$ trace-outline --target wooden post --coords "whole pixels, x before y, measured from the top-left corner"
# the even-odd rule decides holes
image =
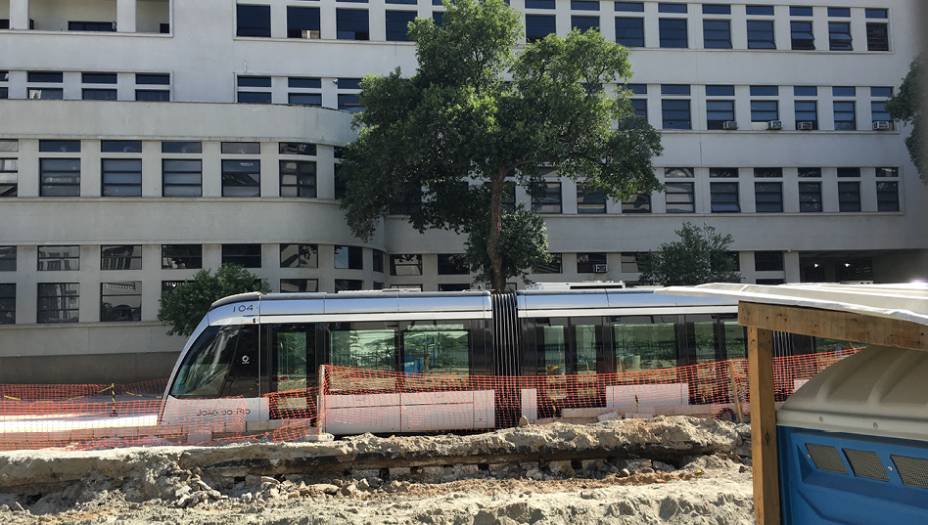
[[[748,326],[748,363],[752,443],[753,493],[757,525],[781,525],[778,479],[778,463],[776,439],[776,420],[774,396],[773,357],[773,331]]]

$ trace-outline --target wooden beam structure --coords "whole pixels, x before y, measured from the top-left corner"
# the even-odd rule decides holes
[[[739,323],[745,326],[761,328],[768,330],[882,346],[921,350],[928,348],[928,326],[907,321],[857,313],[773,304],[764,304],[741,301],[739,307]]]
[[[752,457],[754,502],[757,525],[780,525],[781,521],[780,507],[778,463],[776,436],[776,418],[774,394],[773,361],[773,332],[766,329],[748,326],[748,363],[751,415]]]

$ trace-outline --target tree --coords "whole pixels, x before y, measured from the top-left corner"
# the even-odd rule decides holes
[[[255,291],[266,292],[270,291],[267,283],[242,267],[231,265],[223,265],[213,274],[208,270],[201,270],[194,276],[193,280],[179,285],[173,290],[162,295],[158,319],[170,326],[169,335],[190,335],[208,311],[211,304],[217,300],[230,295]]]
[[[706,224],[700,227],[687,222],[676,233],[680,240],[660,245],[660,250],[648,254],[643,262],[641,280],[666,285],[695,285],[710,282],[739,282],[741,278],[736,271],[737,266],[729,247],[733,240],[731,235],[723,235],[716,232],[715,228]]]
[[[417,45],[418,66],[414,76],[403,78],[399,69],[384,77],[366,77],[362,82],[361,105],[366,109],[355,117],[359,138],[345,149],[340,174],[348,189],[342,204],[354,234],[370,239],[387,213],[403,212],[416,230],[447,229],[467,236],[467,263],[473,271],[487,279],[495,291],[504,289],[507,278],[526,274],[527,268],[547,261],[547,239],[543,221],[532,211],[503,201],[516,183],[531,187],[549,173],[584,181],[587,188],[617,199],[659,188],[650,159],[661,151],[659,134],[643,120],[634,118],[626,89],[609,90],[608,84],[625,82],[631,74],[626,48],[605,40],[597,31],[571,32],[565,39],[553,35],[515,51],[523,31],[517,14],[501,0],[462,0],[446,4],[447,10],[440,25],[424,18],[411,22],[409,33]]]
[[[922,74],[925,70],[924,64],[928,59],[928,55],[924,54],[913,60],[909,71],[895,96],[888,102],[887,108],[894,119],[901,120],[912,127],[911,133],[905,141],[912,160],[923,180],[928,180],[922,155],[925,145],[922,141],[921,129],[921,111],[927,95],[921,91]]]

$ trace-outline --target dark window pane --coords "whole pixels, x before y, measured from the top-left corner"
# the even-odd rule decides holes
[[[664,13],[687,13],[687,4],[683,3],[659,3],[658,8],[659,12]]]
[[[270,5],[257,5],[237,4],[236,9],[237,17],[237,35],[241,37],[271,37]]]
[[[198,269],[202,268],[202,245],[188,245],[180,244],[178,245],[162,245],[162,269]]]
[[[853,50],[851,31],[849,22],[829,22],[829,46],[830,50],[845,51],[849,51]]]
[[[526,41],[531,42],[542,39],[549,34],[556,34],[556,20],[555,16],[547,15],[526,15]]]
[[[759,251],[754,253],[756,271],[784,271],[784,257],[783,252],[777,251]]]
[[[703,21],[704,39],[704,47],[708,49],[732,49],[731,38],[730,20],[716,20],[708,19]]]
[[[772,100],[751,100],[751,114],[752,122],[767,122],[777,120],[779,120],[778,101]]]
[[[102,159],[102,195],[117,197],[140,197],[142,182],[142,159]]]
[[[545,182],[537,184],[530,188],[530,192],[532,200],[532,209],[539,213],[562,213],[561,186],[561,182]]]
[[[117,100],[117,91],[114,89],[82,89],[82,100],[92,100],[113,101]]]
[[[368,10],[342,9],[336,9],[336,35],[337,39],[346,40],[369,40]]]
[[[694,183],[689,182],[684,183],[680,182],[669,182],[665,184],[666,210],[667,213],[695,213]]]
[[[79,319],[79,283],[39,283],[37,294],[37,323],[77,323]]]
[[[86,84],[117,84],[117,74],[113,73],[82,73],[82,82]]]
[[[778,182],[755,182],[755,191],[756,213],[783,213],[782,187],[782,183]]]
[[[465,275],[469,273],[469,269],[463,254],[437,254],[437,269],[439,275]]]
[[[880,212],[896,212],[900,210],[899,200],[898,183],[893,181],[879,181],[876,183],[877,195],[877,210]]]
[[[65,153],[63,152],[81,152],[81,142],[78,140],[39,140],[39,152],[53,152],[57,153],[60,152]]]
[[[280,244],[280,268],[318,268],[318,247],[313,244]]]
[[[141,321],[142,282],[137,281],[117,282],[101,283],[100,314],[100,322],[124,322]]]
[[[288,88],[296,88],[319,89],[321,88],[321,79],[316,77],[288,77]]]
[[[790,25],[791,31],[791,48],[794,50],[815,50],[813,26],[812,21],[791,21]]]
[[[141,153],[142,150],[141,141],[123,140],[105,140],[101,142],[101,152],[106,153]]]
[[[41,246],[37,247],[37,271],[80,271],[80,246],[74,245],[62,245],[60,246]]]
[[[614,3],[614,7],[616,12],[644,12],[644,6],[643,2],[628,2],[618,1]]]
[[[702,4],[702,10],[703,14],[720,14],[727,15],[731,14],[731,6],[724,4]]]
[[[317,194],[316,183],[316,163],[312,161],[299,161],[281,160],[279,164],[280,176],[280,197],[292,197],[315,198]]]
[[[628,47],[645,47],[644,24],[644,19],[640,17],[631,18],[623,17],[617,17],[615,20],[616,42]]]
[[[549,260],[548,262],[533,268],[532,273],[547,274],[557,274],[562,273],[562,254],[558,253],[549,254]]]
[[[261,268],[261,244],[225,244],[221,246],[222,257],[221,261],[222,265],[229,264],[241,266],[247,268]]]
[[[63,72],[41,72],[31,71],[27,73],[27,81],[30,83],[63,83]]]
[[[593,29],[599,31],[599,16],[571,16],[571,27],[583,32]]]
[[[714,182],[710,184],[711,202],[711,209],[712,213],[736,213],[740,212],[739,195],[737,182]]]
[[[579,214],[602,214],[606,213],[606,194],[601,190],[593,188],[581,183],[577,187],[577,210]]]
[[[136,90],[135,95],[136,101],[157,102],[165,102],[170,101],[170,92],[166,90]]]
[[[774,27],[774,22],[770,20],[747,20],[748,42],[748,49],[776,49]]]
[[[170,85],[170,74],[136,73],[136,84],[143,85]]]
[[[348,269],[359,270],[363,269],[363,249],[359,247],[340,245],[335,246],[334,268],[338,269]]]
[[[662,102],[662,120],[664,129],[678,129],[687,130],[692,128],[691,121],[690,100],[663,99]]]
[[[167,141],[162,143],[162,153],[185,154],[198,154],[202,153],[202,143],[197,141]]]
[[[604,273],[607,269],[607,253],[577,253],[577,273]]]
[[[287,34],[288,38],[317,39],[321,38],[320,27],[320,14],[318,7],[287,6],[287,25],[288,29]]]
[[[799,182],[799,211],[804,213],[809,212],[822,212],[822,201],[821,182]]]
[[[267,92],[246,92],[238,91],[238,103],[265,104],[270,104],[272,101],[271,93]]]
[[[746,5],[746,14],[751,15],[774,16],[774,7],[769,5]]]
[[[163,159],[162,164],[162,173],[163,197],[200,197],[202,193],[202,161],[198,159]]]
[[[260,160],[222,160],[222,195],[225,197],[260,197]]]
[[[661,18],[659,21],[659,39],[661,48],[688,48],[688,43],[687,19],[679,18]]]
[[[846,182],[838,182],[839,200],[839,212],[857,212],[861,211],[860,182]]]
[[[407,32],[409,23],[416,18],[416,12],[412,11],[386,11],[386,41],[409,41]]]
[[[884,23],[867,23],[866,26],[867,41],[868,51],[889,51],[889,46],[888,25]]]

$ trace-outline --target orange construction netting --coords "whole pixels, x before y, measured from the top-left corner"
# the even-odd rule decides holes
[[[221,444],[239,441],[288,441],[302,439],[322,431],[345,434],[369,431],[383,433],[407,432],[472,431],[513,426],[524,418],[533,421],[551,418],[588,419],[665,414],[714,415],[735,419],[748,416],[747,359],[733,359],[679,367],[609,373],[579,373],[566,375],[510,376],[470,375],[449,370],[409,373],[327,365],[320,370],[319,378],[288,378],[305,387],[269,394],[255,400],[236,399],[204,400],[184,404],[172,411],[171,419],[158,424],[165,380],[119,385],[0,385],[0,450],[48,448],[93,449],[143,445],[198,444]],[[852,348],[831,352],[774,358],[775,400],[783,401],[804,382],[839,360],[860,350]]]

